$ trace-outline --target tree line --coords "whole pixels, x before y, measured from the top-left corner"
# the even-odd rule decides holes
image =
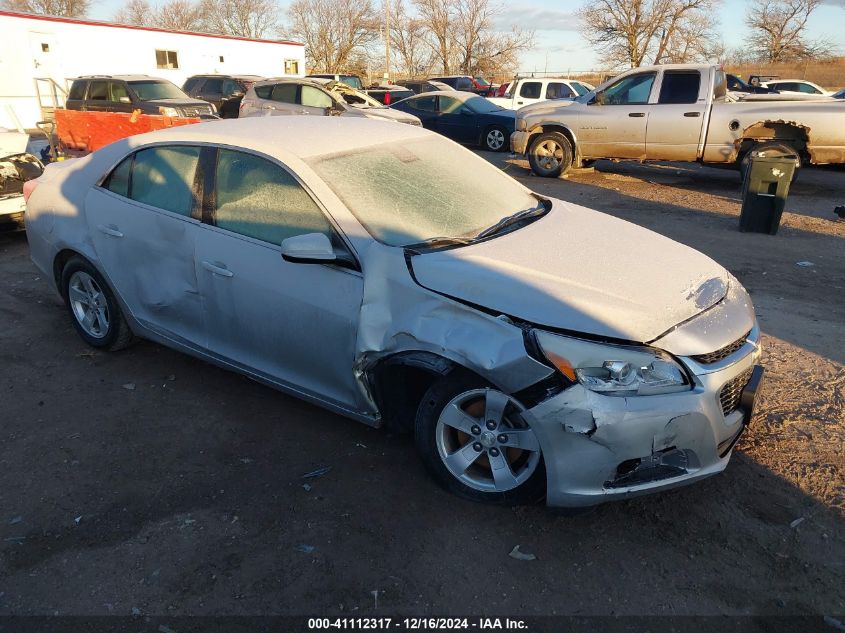
[[[592,0],[579,10],[582,36],[598,51],[603,54],[606,67],[635,67],[645,64],[711,61],[739,63],[758,62],[778,63],[830,57],[836,52],[831,42],[823,39],[811,39],[807,33],[807,24],[811,14],[826,0],[751,0],[747,5],[744,21],[747,28],[745,44],[732,48],[725,45],[719,34],[719,24],[713,17],[720,0]]]
[[[518,69],[520,55],[534,45],[534,32],[515,25],[507,28],[498,23],[504,0],[381,0],[381,5],[372,0],[292,0],[284,11],[275,0],[129,0],[114,16],[115,21],[128,24],[256,38],[290,38],[304,43],[310,72],[355,72],[368,75],[379,74],[388,66],[385,49],[390,48],[390,70],[408,76],[423,76],[431,74],[510,74]],[[721,0],[588,0],[575,15],[582,35],[600,54],[600,65],[607,69],[655,63],[684,63],[715,60],[721,63],[784,62],[809,59],[820,60],[837,52],[829,41],[809,38],[806,25],[813,12],[824,2],[845,4],[845,0],[749,0],[744,21],[748,29],[744,46],[730,48],[721,40],[714,14]],[[16,11],[74,17],[85,17],[93,0],[0,0],[0,5]]]

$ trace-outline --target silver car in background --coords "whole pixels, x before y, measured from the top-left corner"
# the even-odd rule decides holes
[[[412,115],[391,109],[364,93],[357,90],[342,82],[321,78],[307,79],[283,78],[258,82],[251,86],[241,102],[239,117],[304,115],[361,117],[383,119],[420,126],[420,119]]]
[[[84,158],[51,165],[29,193],[27,228],[33,261],[65,301],[71,321],[82,338],[96,348],[118,350],[141,336],[231,369],[363,423],[413,432],[420,457],[438,483],[459,495],[479,501],[512,504],[546,498],[549,505],[576,508],[683,485],[722,471],[751,416],[759,378],[760,334],[748,293],[726,270],[701,253],[635,225],[586,208],[537,195],[468,150],[425,129],[359,118],[273,117],[184,126],[121,140]]]

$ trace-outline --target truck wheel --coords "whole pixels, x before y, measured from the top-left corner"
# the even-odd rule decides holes
[[[762,142],[756,144],[749,150],[745,153],[740,162],[740,171],[742,180],[745,181],[751,165],[751,160],[756,157],[765,158],[785,158],[790,157],[795,159],[795,170],[793,174],[792,183],[796,181],[801,165],[800,153],[787,143],[779,142]]]
[[[573,161],[573,151],[572,144],[566,136],[558,132],[545,132],[535,138],[528,150],[529,163],[534,173],[543,177],[557,177],[569,170]]]

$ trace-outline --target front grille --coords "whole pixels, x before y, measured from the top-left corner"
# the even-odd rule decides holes
[[[741,348],[745,343],[751,332],[749,331],[748,333],[726,346],[720,349],[710,353],[692,356],[692,359],[701,364],[710,364],[715,363],[729,356]]]
[[[203,115],[208,115],[212,114],[212,110],[211,106],[203,106],[199,105],[197,106],[193,106],[185,107],[181,108],[182,111],[185,117],[197,117]]]
[[[724,415],[726,416],[734,411],[738,408],[742,392],[745,387],[751,378],[753,371],[753,366],[723,386],[719,396],[720,402]]]

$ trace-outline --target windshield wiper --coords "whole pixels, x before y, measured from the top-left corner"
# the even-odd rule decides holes
[[[534,194],[540,202],[539,206],[519,211],[509,216],[503,218],[493,225],[479,233],[474,239],[480,240],[500,232],[506,228],[527,219],[543,216],[550,211],[552,206],[550,201]]]
[[[475,240],[471,238],[437,236],[415,243],[407,245],[403,248],[413,251],[418,252],[425,249],[458,245],[467,245],[473,243]]]

